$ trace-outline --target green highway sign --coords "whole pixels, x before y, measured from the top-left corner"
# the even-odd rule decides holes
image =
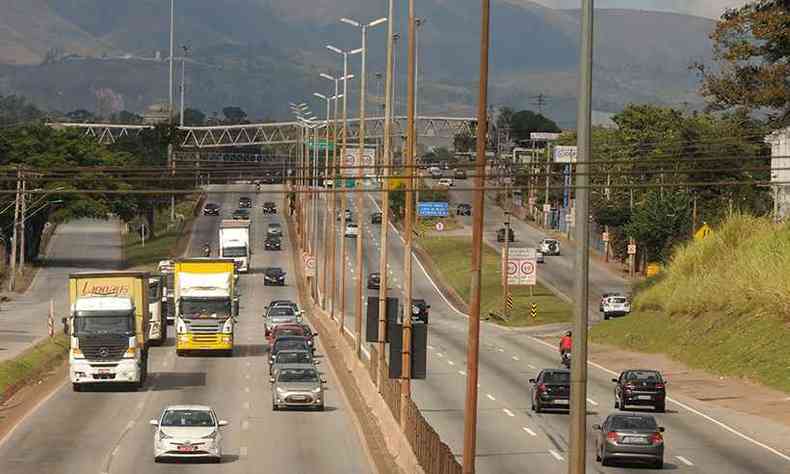
[[[325,139],[321,139],[316,141],[312,140],[307,141],[306,144],[307,148],[311,150],[326,151],[326,150],[333,151],[334,149],[334,142],[329,142]]]

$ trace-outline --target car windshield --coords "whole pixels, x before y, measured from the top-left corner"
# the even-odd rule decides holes
[[[265,274],[274,276],[278,276],[283,274],[283,273],[282,269],[278,268],[269,268],[265,270]]]
[[[295,312],[293,308],[288,306],[278,306],[271,309],[269,314],[273,317],[284,316],[294,316]]]
[[[273,351],[278,352],[284,350],[308,350],[305,340],[301,338],[298,339],[281,339],[276,341],[274,345]]]
[[[318,383],[318,375],[314,369],[284,369],[279,373],[278,382],[282,382],[291,383],[295,382],[300,383]]]
[[[268,227],[269,232],[274,231],[279,231],[281,230],[281,226],[278,224],[270,224]]]
[[[158,300],[160,296],[159,291],[159,287],[160,289],[159,283],[155,282],[156,283],[149,283],[148,292],[149,304],[153,303]]]
[[[566,372],[544,372],[543,383],[556,384],[566,384],[570,383],[570,373]]]
[[[625,374],[624,378],[626,382],[645,382],[656,383],[661,381],[661,377],[659,373],[654,371],[630,371]]]
[[[215,426],[215,422],[213,416],[209,411],[201,410],[168,410],[162,418],[161,426],[168,427],[208,427]]]
[[[187,315],[205,314],[210,315],[226,316],[230,314],[231,305],[229,301],[225,299],[211,300],[192,300],[181,298],[181,313]]]
[[[615,430],[654,430],[657,428],[657,424],[654,418],[646,416],[631,416],[619,415],[617,416],[613,416],[610,420],[610,429]]]
[[[134,335],[134,319],[130,314],[122,315],[89,315],[79,314],[75,317],[74,326],[74,330],[76,335],[100,335],[107,334],[130,335]]]
[[[610,298],[609,301],[611,303],[619,304],[623,304],[627,302],[627,299],[623,297],[612,297],[614,298]]]
[[[275,203],[273,202],[265,202],[264,205],[264,207],[275,207]]]
[[[303,336],[305,331],[301,328],[281,328],[276,331],[276,337],[278,338],[284,336]]]
[[[245,246],[235,247],[226,247],[222,248],[224,257],[243,257],[247,255],[247,247]]]
[[[277,354],[276,363],[283,364],[302,364],[311,363],[311,358],[308,352],[281,352]]]

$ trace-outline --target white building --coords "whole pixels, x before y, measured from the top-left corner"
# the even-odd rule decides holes
[[[775,131],[767,137],[765,141],[771,145],[771,179],[772,183],[777,183],[773,186],[774,194],[774,211],[777,220],[786,220],[790,215],[790,127],[784,129]]]

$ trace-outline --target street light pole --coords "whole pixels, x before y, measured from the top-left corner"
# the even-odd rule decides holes
[[[185,122],[184,116],[185,106],[185,60],[187,55],[189,51],[189,47],[185,45],[182,47],[184,51],[184,57],[182,57],[182,69],[181,84],[180,111],[180,126],[184,128]]]
[[[577,117],[577,138],[578,156],[576,180],[576,233],[577,243],[574,278],[574,360],[571,366],[570,420],[569,441],[570,455],[568,465],[568,474],[584,474],[586,467],[586,404],[587,382],[587,340],[589,309],[589,259],[590,205],[589,174],[591,154],[591,102],[592,88],[594,0],[583,0],[582,4],[581,39],[579,73],[579,97]]]
[[[481,288],[482,245],[484,214],[484,193],[486,161],[486,142],[488,127],[487,104],[490,13],[490,0],[481,0],[481,32],[479,93],[477,117],[475,188],[473,202],[473,238],[470,295],[470,311],[468,322],[467,364],[468,368],[464,417],[463,474],[473,474],[475,470],[478,391],[477,385],[478,379]]]
[[[175,38],[174,34],[175,26],[175,11],[174,6],[175,0],[170,0],[170,37],[169,70],[169,88],[168,121],[171,126],[174,124],[174,91],[173,87],[174,77],[174,44]],[[173,158],[173,146],[171,142],[168,145],[168,163],[171,170],[171,174],[175,175],[175,162]],[[175,222],[175,194],[171,194],[171,209],[170,218],[171,222]]]

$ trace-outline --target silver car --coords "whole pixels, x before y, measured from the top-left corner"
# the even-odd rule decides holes
[[[282,408],[310,408],[320,411],[324,411],[324,393],[323,386],[324,382],[320,377],[319,372],[313,367],[301,365],[284,365],[277,370],[276,377],[269,378],[272,384],[272,410],[276,411]]]
[[[150,424],[156,428],[154,434],[154,462],[160,462],[166,458],[181,459],[205,459],[217,463],[221,462],[222,454],[222,440],[221,429],[229,423],[224,420],[219,420],[211,407],[199,405],[174,405],[164,409],[159,419],[150,419]]]
[[[278,370],[284,366],[291,366],[296,365],[309,367],[313,367],[319,364],[319,361],[313,357],[312,351],[296,350],[284,350],[277,353],[273,360],[270,361],[269,373],[270,377],[275,377]]]
[[[644,414],[612,414],[607,417],[602,425],[593,425],[593,429],[597,432],[595,443],[596,447],[596,460],[607,466],[616,461],[632,461],[648,463],[657,469],[663,468],[664,445],[663,433],[665,428],[659,426],[653,416]]]

